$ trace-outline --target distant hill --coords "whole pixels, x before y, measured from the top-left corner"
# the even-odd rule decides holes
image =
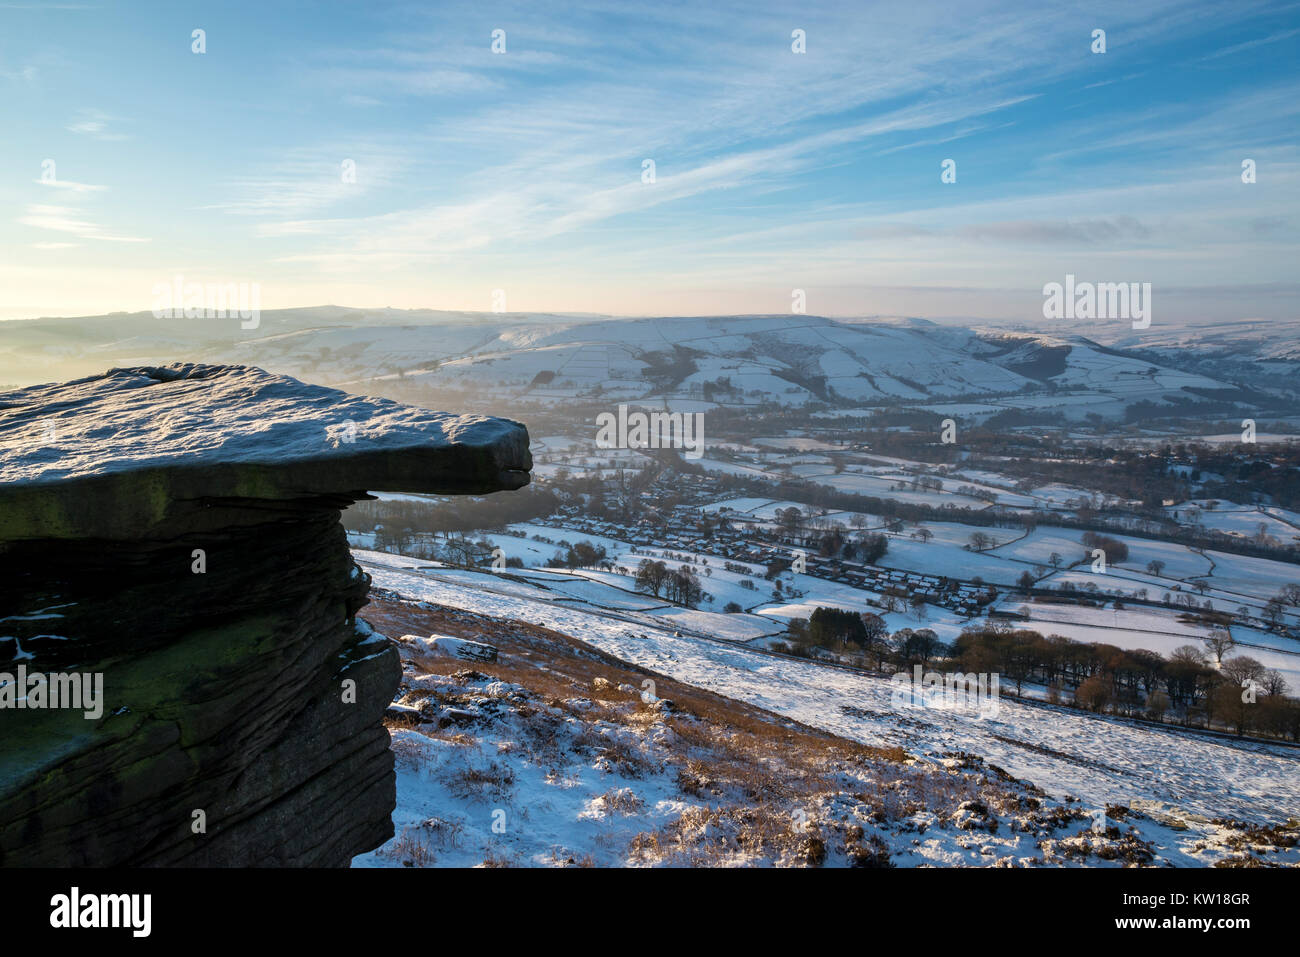
[[[1286,328],[1250,322],[1133,333],[1104,329],[1104,340],[987,325],[972,329],[909,318],[838,319],[801,315],[623,318],[583,315],[461,312],[323,307],[263,311],[255,329],[242,329],[239,319],[158,319],[147,313],[78,318],[48,318],[0,323],[0,384],[19,385],[92,374],[113,366],[185,361],[245,363],[360,392],[400,378],[405,385],[546,404],[578,400],[679,402],[748,406],[771,404],[839,409],[999,399],[1000,407],[1120,418],[1133,403],[1252,400],[1252,390],[1267,388],[1292,399],[1300,363]]]

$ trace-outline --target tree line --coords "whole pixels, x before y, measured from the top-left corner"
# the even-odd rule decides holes
[[[844,653],[877,670],[908,669],[916,665],[960,672],[1000,674],[1004,687],[1020,696],[1028,685],[1044,687],[1047,701],[1094,711],[1175,723],[1185,727],[1222,728],[1240,735],[1250,733],[1300,741],[1300,700],[1290,696],[1285,676],[1246,655],[1232,655],[1235,644],[1226,628],[1212,628],[1199,646],[1191,643],[1178,647],[1167,657],[1148,649],[1123,649],[1109,644],[1079,642],[1060,635],[1046,635],[1007,623],[981,621],[966,628],[950,643],[943,642],[931,628],[901,628],[891,633],[883,617],[872,613],[819,606],[808,619],[793,619],[779,649],[808,656],[813,647]]]

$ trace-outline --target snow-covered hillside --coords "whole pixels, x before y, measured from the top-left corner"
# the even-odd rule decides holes
[[[381,591],[493,617],[533,622],[574,637],[626,661],[865,744],[899,747],[936,761],[953,752],[970,752],[1036,785],[1058,800],[1074,795],[1091,807],[1138,802],[1210,818],[1229,816],[1261,822],[1282,822],[1300,806],[1300,750],[1284,745],[1236,741],[1108,717],[1096,717],[1046,705],[1003,700],[995,717],[956,710],[903,708],[893,702],[889,680],[821,664],[766,655],[735,644],[620,619],[617,613],[578,601],[561,601],[500,590],[490,574],[467,574],[456,581],[419,572],[420,563],[381,553],[353,552]]]
[[[456,585],[436,592],[439,603],[380,590],[366,617],[391,635],[416,632],[396,641],[404,661],[404,682],[388,718],[399,779],[394,839],[353,861],[354,866],[505,866],[736,865],[908,867],[923,866],[1125,866],[1296,865],[1295,823],[1261,824],[1197,814],[1187,801],[1138,797],[1152,788],[1068,789],[1053,779],[1054,763],[1080,765],[1079,781],[1099,771],[1123,775],[1143,745],[1177,749],[1183,740],[1120,740],[1118,754],[1087,757],[1086,718],[1064,738],[1041,739],[1025,714],[1003,712],[982,739],[955,723],[938,733],[924,734],[931,710],[885,713],[875,688],[834,682],[838,675],[816,665],[718,656],[704,639],[676,642],[656,629],[634,639],[626,659],[600,649],[617,643],[619,623],[589,627],[582,642],[559,628],[578,619],[548,617],[548,605],[493,602],[491,594]],[[1007,741],[1041,759],[1030,781],[968,747]],[[428,578],[369,561],[369,571],[409,595],[428,595]],[[471,660],[456,659],[457,638],[420,638],[428,632],[471,638]],[[793,692],[784,708],[774,706],[780,683]],[[813,688],[819,671],[829,680],[820,696]],[[450,645],[451,654],[429,655],[434,645]],[[1098,737],[1109,723],[1093,722]]]

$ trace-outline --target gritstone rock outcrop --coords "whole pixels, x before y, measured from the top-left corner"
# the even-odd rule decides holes
[[[339,511],[371,490],[473,495],[526,485],[531,464],[526,429],[507,419],[433,412],[309,385],[251,367],[179,364],[160,368],[115,369],[100,376],[0,393],[0,680],[0,829],[0,865],[340,866],[391,837],[395,782],[383,716],[400,679],[399,659],[389,642],[356,618],[370,582],[351,559]],[[102,673],[102,715],[87,719],[84,708],[47,707],[53,688],[32,684],[34,675],[90,676]]]

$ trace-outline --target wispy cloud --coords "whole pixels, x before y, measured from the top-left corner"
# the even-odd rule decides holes
[[[99,224],[79,217],[83,215],[80,210],[71,207],[55,205],[33,204],[27,206],[26,214],[17,221],[22,224],[42,229],[73,234],[79,238],[122,243],[139,243],[150,242],[148,238],[115,235]]]
[[[1150,229],[1136,218],[1124,216],[1105,219],[1063,220],[1029,220],[985,223],[961,228],[961,234],[975,240],[990,240],[1008,243],[1090,245],[1148,239],[1151,234]]]
[[[1218,59],[1288,39],[1300,35],[1300,28],[1278,32],[1271,35],[1242,42],[1214,52],[1201,58],[1202,61],[1206,61]]]
[[[380,150],[373,147],[340,144],[309,149],[299,148],[269,162],[261,169],[233,180],[223,188],[230,192],[232,198],[201,207],[235,214],[257,216],[297,216],[361,197],[389,186],[407,163],[402,152]]]
[[[657,168],[654,184],[641,182],[641,161],[620,148],[621,156],[605,156],[599,182],[591,182],[591,152],[579,151],[544,167],[509,165],[475,175],[480,193],[460,203],[426,205],[376,216],[271,222],[260,224],[256,234],[265,238],[320,235],[329,237],[330,250],[293,253],[280,259],[287,262],[317,262],[338,269],[366,270],[380,264],[389,267],[447,257],[468,248],[482,249],[497,243],[551,239],[599,224],[714,193],[777,183],[825,160],[828,152],[888,134],[950,124],[1004,110],[1034,98],[1028,95],[1007,98],[973,97],[899,109],[874,118],[787,141],[779,145],[728,154],[680,167],[668,162]],[[621,162],[621,173],[610,170],[615,161]]]
[[[76,193],[97,192],[108,190],[108,186],[100,185],[86,184],[73,181],[50,179],[40,179],[32,181],[38,184],[47,187],[61,189]]]
[[[126,135],[114,130],[111,125],[118,121],[115,117],[101,111],[92,109],[84,109],[77,113],[70,124],[66,127],[68,131],[106,141],[115,141],[127,139]]]

